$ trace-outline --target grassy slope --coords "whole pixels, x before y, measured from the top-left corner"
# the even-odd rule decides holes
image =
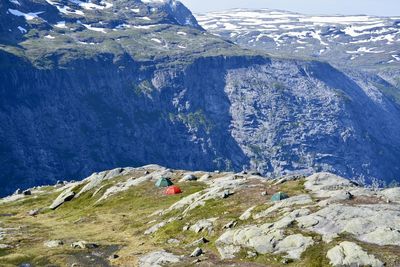
[[[208,200],[205,206],[197,207],[180,220],[175,221],[162,228],[153,235],[145,236],[144,231],[160,221],[180,215],[180,211],[174,211],[161,216],[148,217],[155,212],[168,207],[183,197],[204,189],[206,185],[200,182],[178,183],[184,193],[180,195],[165,196],[162,189],[155,188],[151,181],[116,195],[99,204],[95,204],[101,193],[92,198],[95,189],[84,194],[79,198],[65,204],[55,211],[44,210],[36,217],[27,216],[26,212],[32,209],[47,207],[58,194],[53,187],[44,188],[44,192],[36,196],[29,197],[24,200],[0,205],[0,214],[11,214],[15,216],[2,216],[0,226],[4,228],[13,227],[20,227],[13,235],[7,235],[3,243],[11,244],[14,248],[0,250],[0,266],[14,266],[28,261],[38,266],[54,265],[64,266],[92,253],[88,250],[73,249],[68,245],[75,241],[84,240],[99,244],[106,258],[113,253],[117,253],[120,257],[110,262],[117,266],[131,266],[137,263],[138,258],[145,253],[161,249],[165,249],[177,255],[189,255],[195,248],[186,246],[203,236],[212,241],[202,246],[206,253],[207,261],[220,266],[231,264],[270,266],[281,266],[282,255],[259,255],[254,258],[247,258],[247,252],[243,251],[236,260],[228,261],[220,261],[214,242],[223,232],[223,225],[238,218],[249,207],[256,205],[258,211],[270,207],[269,196],[261,196],[261,192],[267,190],[269,194],[278,191],[288,192],[291,196],[305,193],[303,184],[304,180],[300,180],[275,186],[268,182],[262,183],[255,183],[254,187],[247,188],[224,200]],[[294,225],[286,230],[287,234],[301,233],[313,237],[317,243],[303,254],[301,262],[291,262],[287,266],[330,266],[325,256],[327,251],[345,238],[341,237],[330,244],[323,243],[317,234],[304,232]],[[182,231],[183,225],[196,223],[199,219],[218,217],[213,233],[196,233],[189,231]],[[392,248],[361,244],[364,248],[390,263],[397,259],[393,256],[398,250]],[[279,219],[283,215],[276,213],[267,218],[256,221],[252,219],[244,222],[240,221],[238,226],[252,224],[259,224]],[[65,245],[51,249],[44,246],[43,241],[56,239],[64,240]],[[120,177],[105,183],[102,192],[112,185],[128,177]],[[172,238],[180,240],[181,244],[168,244],[167,241]],[[182,173],[176,172],[173,181],[177,182]],[[178,266],[187,266],[189,258]],[[158,222],[150,222],[156,218]]]

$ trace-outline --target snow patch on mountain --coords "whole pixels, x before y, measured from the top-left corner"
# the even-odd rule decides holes
[[[39,18],[38,15],[44,13],[44,11],[36,12],[34,12],[24,13],[18,10],[12,9],[8,9],[8,10],[12,15],[17,16],[21,16],[25,18],[27,20],[33,20],[37,18]]]
[[[270,53],[290,56],[294,55],[321,58],[337,64],[344,64],[349,58],[349,54],[358,54],[356,58],[351,57],[357,65],[362,64],[366,65],[379,64],[383,61],[392,59],[392,51],[400,51],[400,25],[397,18],[361,15],[355,16],[313,16],[284,11],[264,9],[255,10],[239,9],[234,9],[225,11],[213,12],[205,14],[196,14],[196,18],[201,26],[215,35],[229,39],[238,44],[248,48],[264,50]],[[373,57],[373,54],[380,54],[382,58]],[[391,61],[390,64],[394,64],[398,61]]]

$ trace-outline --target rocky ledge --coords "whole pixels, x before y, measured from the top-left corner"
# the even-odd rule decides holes
[[[277,179],[267,179],[254,173],[190,172],[169,169],[156,165],[149,165],[138,168],[122,168],[96,173],[79,182],[59,182],[53,186],[37,187],[29,190],[30,194],[18,191],[13,195],[0,200],[0,262],[5,266],[100,266],[265,266],[400,266],[400,188],[372,189],[361,187],[350,181],[329,173],[316,173],[308,177],[298,176],[288,176]],[[165,189],[154,185],[159,178],[164,178],[182,190],[167,195]]]

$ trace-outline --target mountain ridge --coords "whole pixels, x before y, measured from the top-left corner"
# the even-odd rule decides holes
[[[399,151],[398,134],[399,109],[394,99],[382,93],[378,86],[387,86],[385,81],[346,74],[322,62],[271,57],[267,53],[249,50],[205,32],[202,28],[180,25],[163,7],[155,8],[138,1],[112,1],[113,7],[99,2],[70,2],[21,0],[25,14],[38,12],[37,5],[49,8],[46,21],[40,18],[27,19],[13,14],[5,14],[12,31],[5,30],[13,41],[0,45],[2,68],[0,90],[1,149],[0,160],[5,167],[1,179],[3,194],[10,193],[18,187],[27,187],[63,179],[81,179],[94,171],[123,165],[138,166],[148,163],[158,163],[172,168],[236,170],[253,169],[272,177],[294,172],[331,171],[351,179],[360,179],[367,183],[378,181],[389,183],[397,179]],[[0,11],[5,13],[14,2],[3,2]],[[18,26],[25,27],[26,32],[21,32]]]
[[[273,54],[303,56],[325,60],[337,66],[349,65],[366,69],[385,67],[395,68],[399,63],[398,57],[399,45],[399,23],[400,17],[384,17],[365,15],[309,15],[281,10],[261,9],[230,9],[232,10],[211,12],[204,14],[196,14],[197,18],[202,26],[211,32],[241,45],[241,46],[268,52]]]

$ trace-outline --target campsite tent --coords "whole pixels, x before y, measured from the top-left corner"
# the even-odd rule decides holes
[[[275,193],[271,198],[271,201],[278,201],[289,198],[289,197],[286,193],[280,192]]]
[[[172,181],[168,178],[162,177],[160,179],[159,178],[155,184],[156,187],[167,187],[173,185]]]
[[[173,185],[175,186],[170,186],[166,189],[165,194],[169,195],[173,195],[182,193],[181,189],[177,186]]]

